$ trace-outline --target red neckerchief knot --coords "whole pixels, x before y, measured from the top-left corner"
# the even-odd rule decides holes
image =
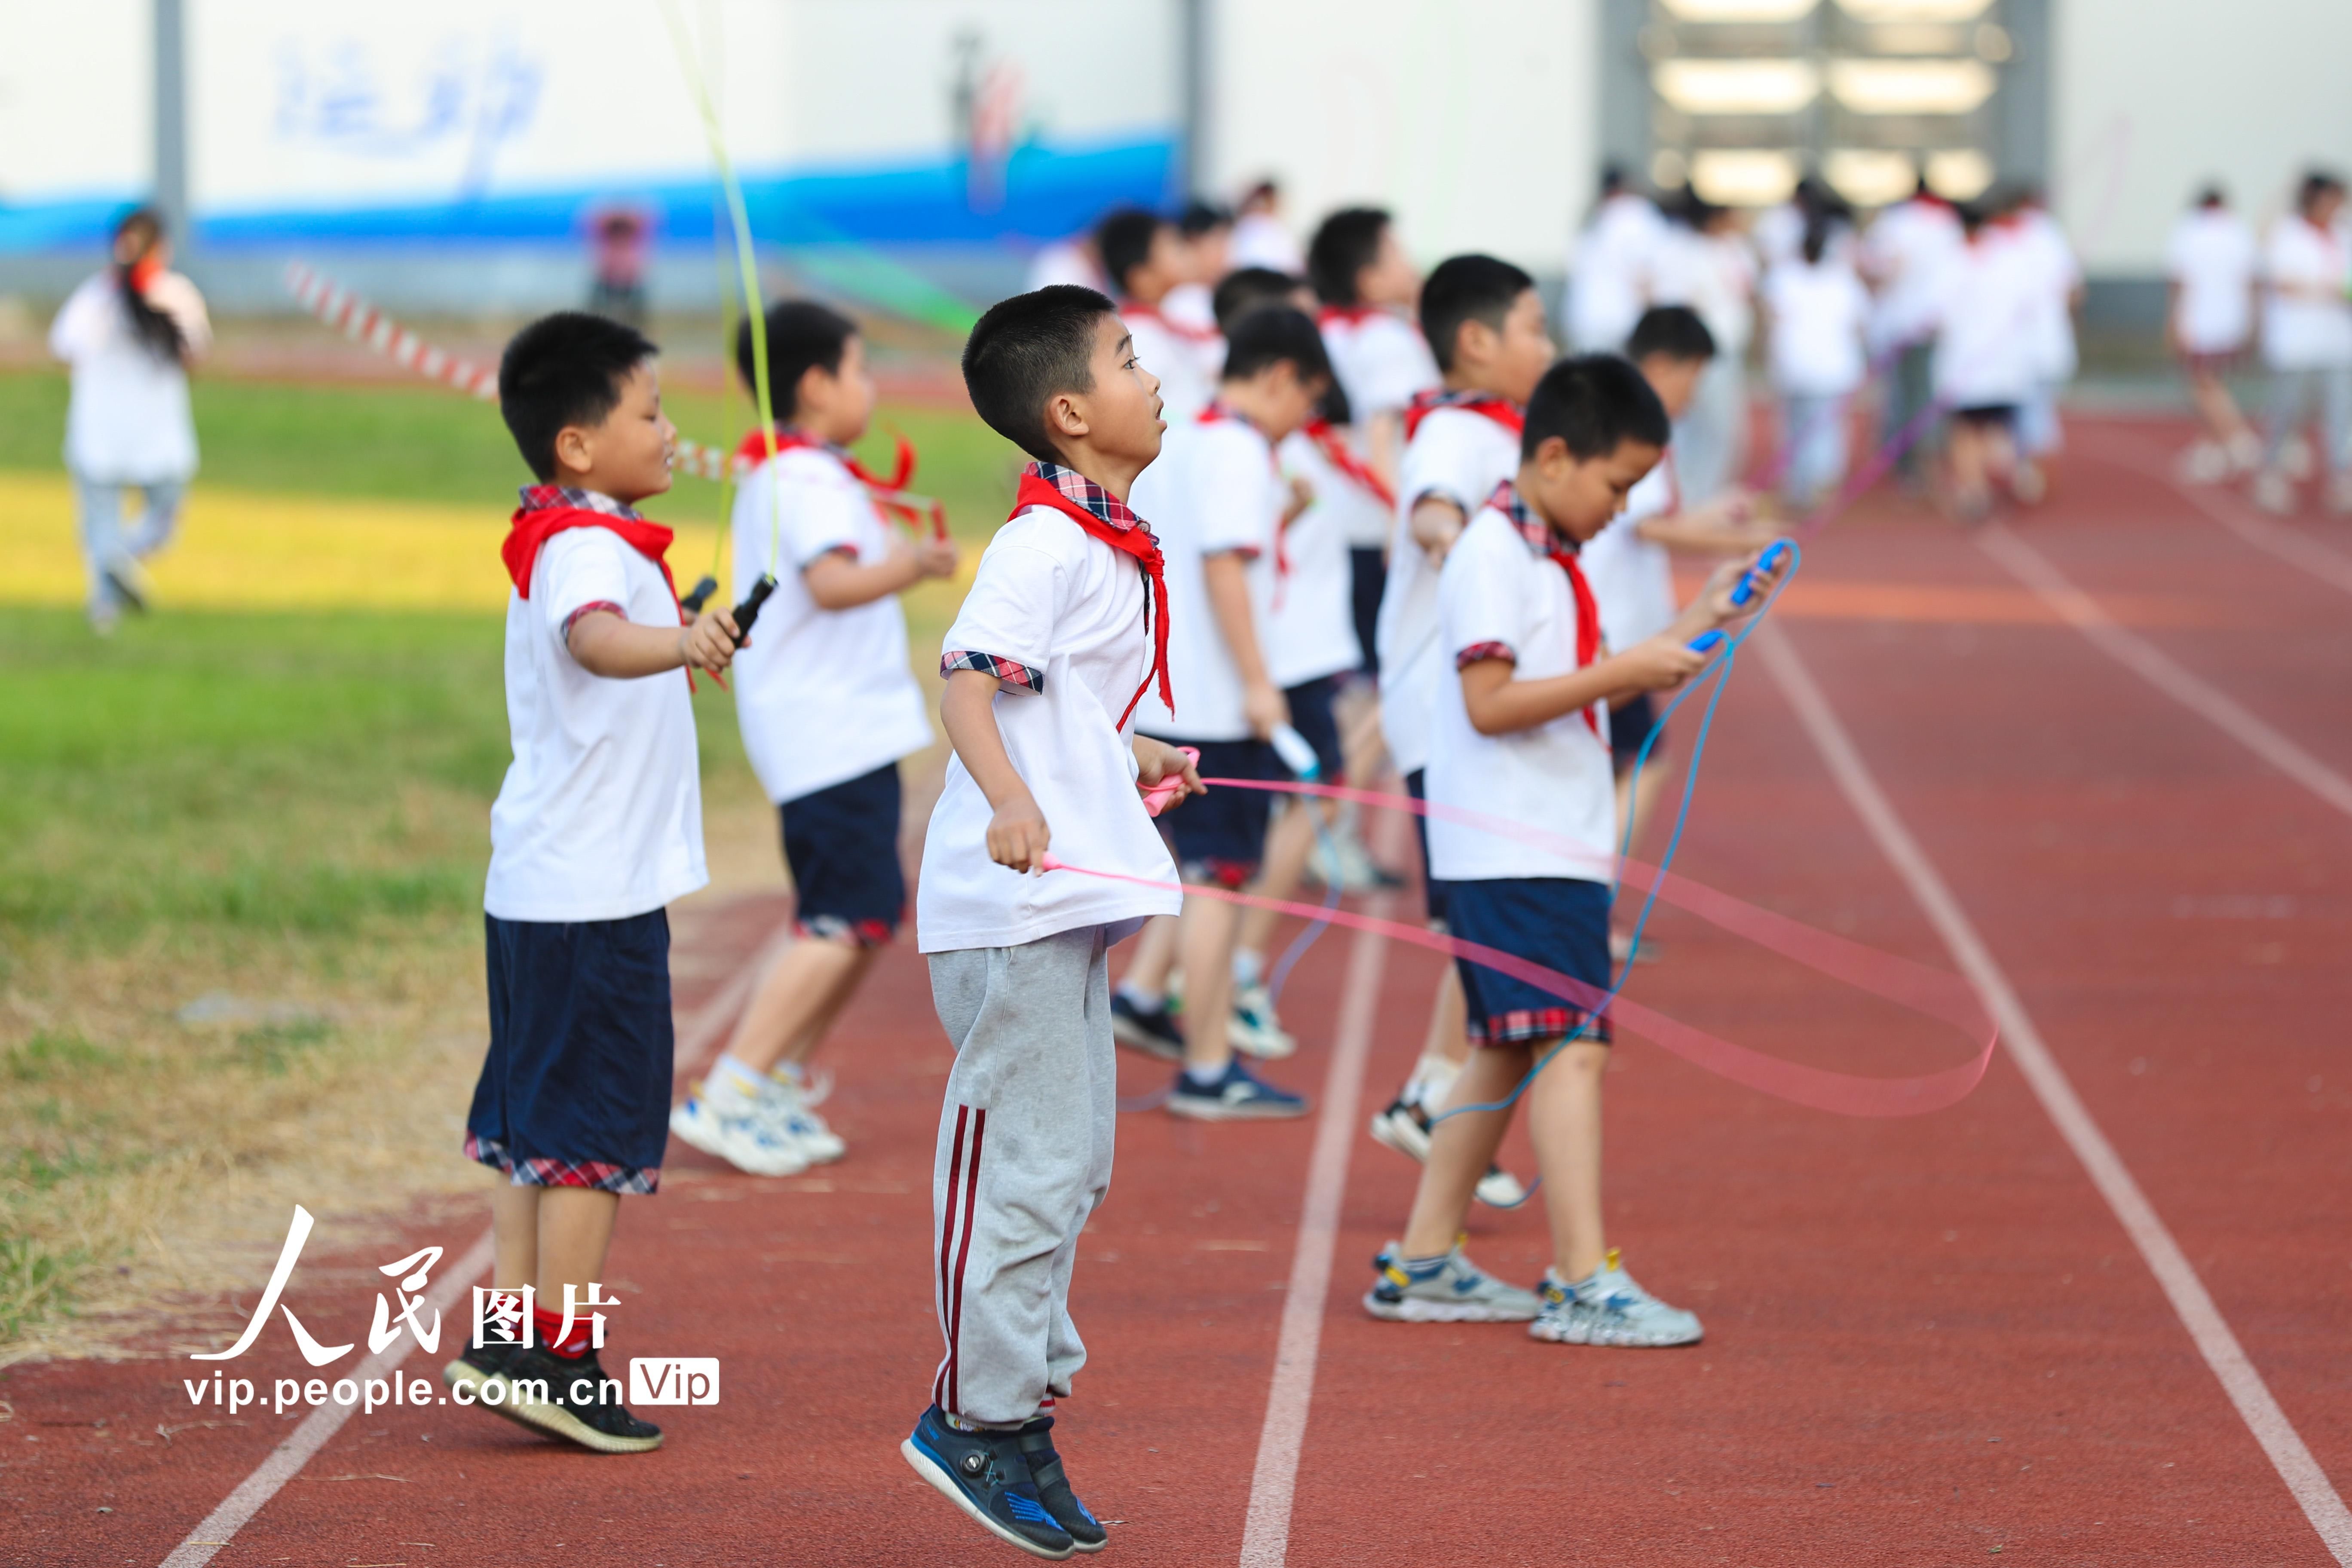
[[[821,450],[841,464],[867,491],[880,510],[914,528],[925,518],[924,499],[902,494],[914,474],[917,459],[912,443],[901,433],[894,432],[895,452],[893,472],[887,479],[867,469],[847,448],[787,426],[778,426],[774,434],[775,454],[802,448]],[[755,427],[740,443],[735,456],[740,463],[753,469],[769,459],[767,433]],[[935,537],[944,542],[949,536],[942,502],[928,500],[928,517]]]
[[[1441,408],[1454,408],[1490,418],[1516,437],[1524,431],[1524,413],[1518,405],[1491,394],[1465,390],[1428,389],[1415,395],[1403,414],[1404,437],[1410,441],[1427,415]]]
[[[1575,645],[1576,666],[1580,670],[1591,665],[1599,654],[1601,632],[1597,602],[1580,566],[1576,545],[1560,540],[1545,521],[1534,515],[1518,495],[1512,481],[1504,480],[1486,502],[1513,523],[1532,552],[1557,564],[1567,575],[1576,613]],[[1598,739],[1600,731],[1596,707],[1590,705],[1580,710],[1589,728]]]
[[[550,484],[522,487],[520,506],[511,517],[509,532],[501,547],[501,555],[518,595],[528,601],[536,558],[547,541],[557,533],[585,526],[609,529],[659,568],[676,600],[675,582],[664,554],[674,539],[673,530],[648,521],[630,506],[597,492]],[[681,610],[681,625],[689,622]]]
[[[1148,524],[1123,501],[1081,474],[1057,464],[1032,461],[1022,472],[1011,517],[1033,506],[1044,506],[1065,514],[1089,535],[1137,562],[1145,584],[1145,618],[1153,637],[1153,663],[1114,727],[1123,731],[1142,697],[1157,683],[1161,702],[1174,714],[1168,668],[1168,611],[1163,556]]]

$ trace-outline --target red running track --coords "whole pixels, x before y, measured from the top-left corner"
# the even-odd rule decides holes
[[[1254,1563],[2326,1563],[2335,1558],[2032,1088],[2007,1056],[1959,1108],[1916,1121],[1845,1121],[1760,1099],[1631,1040],[1610,1082],[1609,1218],[1639,1278],[1706,1318],[1705,1345],[1664,1353],[1538,1346],[1511,1328],[1410,1328],[1360,1316],[1367,1258],[1402,1222],[1412,1170],[1348,1128],[1329,1300],[1293,1326],[1320,1331],[1290,1512],[1250,1529]],[[2352,1206],[2345,1182],[2352,819],[2059,619],[1974,539],[1880,497],[1817,542],[1781,630],[2210,1300],[2321,1478],[2317,1510],[2352,1483]],[[721,1357],[723,1404],[665,1414],[671,1446],[648,1458],[593,1459],[446,1405],[354,1415],[210,1561],[242,1563],[1013,1562],[908,1475],[894,1453],[937,1356],[927,1271],[929,1143],[947,1062],[916,954],[894,949],[834,1048],[850,1160],[822,1175],[758,1182],[680,1152],[660,1199],[628,1205],[612,1269],[622,1298],[613,1352]],[[1151,1113],[1123,1118],[1115,1194],[1083,1247],[1076,1307],[1096,1359],[1064,1413],[1065,1447],[1122,1562],[1201,1564],[1241,1558],[1317,1124],[1202,1128]],[[2177,430],[2081,420],[2055,500],[2010,529],[2124,626],[2338,773],[2352,773],[2347,590],[2233,530],[2160,478]],[[196,1363],[17,1367],[0,1379],[5,1563],[161,1563],[294,1426],[270,1415],[204,1427],[178,1384]],[[1754,649],[1725,703],[1680,870],[1786,913],[1941,967],[1955,962]],[[1824,1065],[1885,1073],[1942,1064],[1952,1047],[1931,1027],[1666,911],[1632,995],[1734,1038]],[[1376,1103],[1413,1056],[1437,961],[1393,946],[1370,953],[1364,1094]],[[782,912],[772,899],[680,918],[679,994],[689,1037]],[[1322,1089],[1358,937],[1334,932],[1297,971],[1286,1009],[1307,1046],[1276,1077]],[[357,1337],[385,1257],[306,1260],[289,1300],[325,1338]],[[1542,1223],[1534,1209],[1478,1216],[1475,1255],[1515,1278],[1541,1268]],[[466,1207],[418,1215],[415,1236],[464,1252],[481,1222]],[[280,1326],[240,1364],[270,1378],[303,1371]],[[2273,526],[2352,561],[2352,530],[2305,518]]]

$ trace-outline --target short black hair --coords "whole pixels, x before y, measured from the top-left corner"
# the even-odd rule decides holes
[[[1555,363],[1539,381],[1527,405],[1521,447],[1523,458],[1532,458],[1546,439],[1562,438],[1570,455],[1581,462],[1609,456],[1628,440],[1664,448],[1671,438],[1671,423],[1664,404],[1633,363],[1615,354],[1596,353],[1564,358]]]
[[[1091,362],[1097,322],[1117,311],[1111,300],[1094,289],[1074,285],[1054,285],[1002,300],[986,311],[973,328],[961,356],[962,372],[973,406],[985,423],[1034,458],[1058,463],[1064,459],[1047,434],[1043,417],[1044,405],[1058,393],[1092,391]]]
[[[1309,244],[1307,259],[1307,274],[1318,298],[1328,305],[1352,306],[1360,302],[1357,283],[1361,271],[1376,260],[1383,237],[1391,226],[1392,216],[1385,208],[1349,207],[1330,214],[1318,228]]]
[[[1696,311],[1685,305],[1651,306],[1639,320],[1627,341],[1625,355],[1637,363],[1655,354],[1684,362],[1706,361],[1714,359],[1717,348],[1711,332]]]
[[[1507,316],[1520,296],[1535,287],[1530,275],[1514,264],[1483,254],[1467,254],[1445,258],[1432,271],[1423,285],[1419,308],[1421,326],[1441,372],[1451,372],[1459,331],[1466,321],[1478,321],[1499,331]]]
[[[797,384],[804,373],[814,367],[838,374],[849,340],[859,332],[856,323],[830,308],[814,300],[789,300],[770,306],[764,318],[772,420],[788,423],[796,416]],[[756,395],[751,327],[748,320],[739,324],[735,344],[735,362],[744,385]]]
[[[1187,203],[1177,220],[1177,227],[1180,234],[1189,239],[1219,228],[1230,228],[1234,223],[1234,212],[1221,205],[1196,198]]]
[[[2345,189],[2344,180],[2331,171],[2315,166],[2306,170],[2299,181],[2295,203],[2298,211],[2305,210],[2330,194],[2341,194]]]
[[[1331,368],[1319,330],[1312,319],[1293,306],[1277,304],[1255,310],[1241,317],[1227,332],[1227,355],[1220,379],[1237,380],[1253,376],[1270,365],[1284,362],[1292,363],[1301,382],[1331,379]]]
[[[502,354],[498,381],[501,414],[526,464],[540,480],[552,479],[557,471],[554,449],[557,436],[564,426],[598,425],[617,406],[624,384],[636,367],[659,353],[655,344],[635,328],[603,316],[582,311],[558,311],[533,321],[516,333]]]
[[[2219,208],[2227,205],[2227,195],[2224,186],[2217,180],[2202,185],[2195,196],[2193,205],[2200,208]]]
[[[1115,209],[1100,220],[1096,231],[1096,245],[1106,275],[1117,290],[1126,293],[1130,272],[1147,263],[1154,239],[1166,224],[1164,217],[1140,207],[1128,206]]]
[[[1302,280],[1293,276],[1269,268],[1251,267],[1236,269],[1219,281],[1213,294],[1213,310],[1220,331],[1230,333],[1234,323],[1255,310],[1272,305],[1291,305]]]

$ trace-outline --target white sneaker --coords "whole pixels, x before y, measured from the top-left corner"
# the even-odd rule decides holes
[[[805,1170],[810,1162],[796,1142],[784,1139],[772,1127],[760,1100],[744,1101],[740,1095],[729,1095],[733,1104],[723,1110],[703,1095],[703,1084],[694,1083],[688,1099],[672,1110],[670,1131],[692,1147],[723,1160],[749,1174],[788,1177]]]
[[[1306,868],[1306,879],[1327,889],[1336,884],[1342,892],[1358,893],[1401,886],[1403,879],[1380,867],[1371,858],[1352,821],[1343,821],[1337,828],[1318,835]]]
[[[2178,466],[2179,476],[2183,481],[2193,484],[2216,484],[2227,479],[2233,468],[2230,454],[2219,442],[2206,438],[2198,440],[2181,454]]]
[[[2290,515],[2296,510],[2295,486],[2287,474],[2277,469],[2269,469],[2257,475],[2252,489],[2252,500],[2257,508],[2276,515]]]
[[[1698,1342],[1702,1336],[1701,1323],[1694,1313],[1669,1306],[1646,1293],[1621,1267],[1619,1251],[1612,1247],[1591,1275],[1572,1285],[1563,1283],[1549,1269],[1539,1288],[1542,1310],[1529,1326],[1529,1337],[1552,1342],[1639,1348],[1661,1348]]]
[[[1400,1098],[1372,1118],[1369,1130],[1373,1140],[1417,1163],[1425,1163],[1429,1152],[1431,1121],[1424,1107]],[[1528,1201],[1529,1190],[1511,1173],[1495,1163],[1475,1185],[1476,1201],[1497,1209],[1513,1209]]]
[[[2263,454],[2263,445],[2260,437],[2250,430],[2243,430],[2231,439],[2226,449],[2231,467],[2239,474],[2252,473],[2260,465]]]
[[[1296,1054],[1297,1039],[1283,1028],[1275,1010],[1269,988],[1261,981],[1235,987],[1227,1038],[1235,1050],[1259,1059],[1281,1059]]]
[[[797,1150],[805,1166],[835,1162],[845,1154],[845,1143],[810,1106],[801,1085],[780,1074],[771,1076],[757,1103],[757,1113],[764,1119],[770,1133],[779,1142]]]
[[[2300,433],[2288,437],[2282,445],[2279,458],[2280,467],[2288,477],[2298,481],[2309,479],[2315,470],[2315,456],[2312,445]]]

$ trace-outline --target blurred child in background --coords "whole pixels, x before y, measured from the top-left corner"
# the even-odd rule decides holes
[[[1848,463],[1848,404],[1865,376],[1864,334],[1871,304],[1845,248],[1832,248],[1831,221],[1819,215],[1809,224],[1795,255],[1771,267],[1761,289],[1768,320],[1769,375],[1780,402],[1784,469],[1781,488],[1793,508],[1809,510],[1843,481]]]
[[[1980,521],[1991,513],[1994,483],[2005,479],[2016,499],[2030,505],[2041,498],[2040,474],[2017,447],[2018,412],[2036,387],[2041,363],[2028,327],[2037,308],[2040,282],[2029,256],[1982,204],[1970,203],[1958,209],[1966,240],[1948,273],[1938,321],[1933,384],[1937,401],[1950,412],[1947,444],[1950,509],[1961,521]]]
[[[1912,426],[1927,418],[1931,401],[1934,347],[1948,271],[1964,242],[1960,222],[1952,205],[1935,194],[1922,174],[1912,195],[1878,212],[1861,238],[1856,260],[1874,291],[1867,343],[1871,356],[1886,366],[1878,439],[1888,445],[1911,433],[1895,459],[1896,471],[1908,487],[1917,485],[1933,447],[1932,432],[1912,431]]]
[[[2263,358],[2272,376],[2263,470],[2254,484],[2253,500],[2265,510],[2284,514],[2295,509],[2294,474],[2287,458],[2288,442],[2316,405],[2319,442],[2331,475],[2328,503],[2332,511],[2352,512],[2352,302],[2346,294],[2352,279],[2352,229],[2345,222],[2346,186],[2339,178],[2324,171],[2306,173],[2297,191],[2295,209],[2273,225],[2264,252]]]
[[[1171,223],[1142,208],[1116,209],[1102,220],[1096,232],[1096,247],[1140,363],[1158,381],[1171,426],[1193,420],[1210,401],[1215,382],[1203,358],[1213,348],[1222,358],[1222,346],[1213,327],[1190,327],[1170,316],[1163,308],[1171,293],[1194,279],[1194,254]]]
[[[2205,431],[2181,456],[2180,477],[2195,483],[2219,483],[2235,473],[2252,472],[2262,458],[2262,442],[2240,410],[2225,380],[2252,338],[2258,247],[2252,231],[2229,206],[2222,187],[2213,184],[2200,191],[2194,205],[2176,224],[2166,248],[2168,291],[2167,342],[2180,360]]]

